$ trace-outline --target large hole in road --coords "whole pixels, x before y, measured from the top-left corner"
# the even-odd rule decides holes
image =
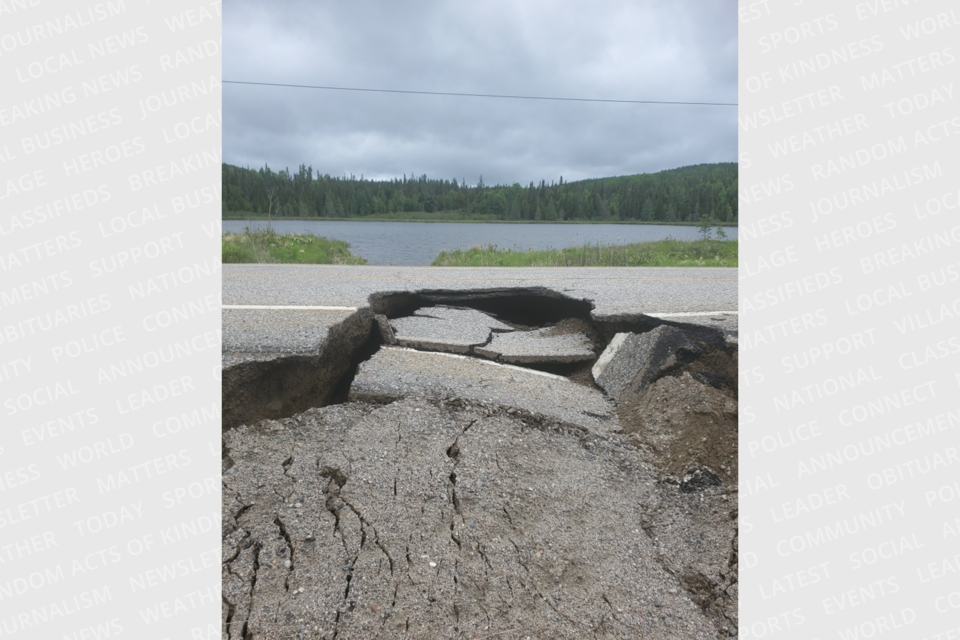
[[[371,307],[374,313],[382,314],[391,319],[411,315],[423,307],[438,306],[465,307],[488,313],[503,321],[530,327],[540,327],[550,323],[556,323],[568,318],[579,318],[589,322],[594,305],[588,300],[574,299],[546,288],[497,288],[493,289],[456,291],[450,290],[423,290],[415,292],[377,293],[370,296]]]
[[[569,334],[583,335],[591,353],[572,362],[519,361],[491,353],[482,342],[471,346],[462,354],[556,374],[595,388],[590,369],[616,333],[643,333],[665,324],[679,327],[693,340],[704,347],[706,356],[695,368],[704,381],[718,388],[736,387],[735,364],[731,373],[730,360],[722,332],[705,326],[665,321],[641,314],[612,316],[596,319],[591,316],[594,305],[588,300],[576,299],[545,288],[493,288],[474,290],[422,290],[414,292],[387,292],[371,294],[369,307],[363,308],[332,327],[317,354],[282,357],[267,361],[248,362],[223,369],[222,426],[224,430],[266,419],[280,419],[316,407],[345,402],[359,365],[374,355],[386,341],[376,316],[384,316],[389,322],[426,314],[429,308],[476,310],[507,326],[503,329],[493,329],[486,341],[492,341],[498,333],[541,331],[547,337]],[[411,346],[419,350],[444,351],[434,346]]]

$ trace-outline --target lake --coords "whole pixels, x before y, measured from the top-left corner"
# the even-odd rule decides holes
[[[269,223],[277,233],[311,234],[349,242],[351,253],[364,257],[369,264],[417,266],[430,264],[442,250],[466,249],[478,245],[526,251],[530,249],[541,250],[581,246],[588,243],[608,245],[667,239],[694,240],[700,238],[698,228],[693,226],[659,225],[449,223],[299,220],[275,220]],[[240,233],[246,227],[262,229],[267,227],[267,220],[223,220],[223,232]],[[738,239],[737,228],[725,227],[728,239]]]

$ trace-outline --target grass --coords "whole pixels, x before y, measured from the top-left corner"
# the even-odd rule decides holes
[[[581,247],[542,251],[529,250],[525,252],[498,248],[493,244],[485,248],[476,246],[466,250],[442,251],[433,262],[431,266],[496,266],[511,267],[598,266],[613,267],[636,266],[661,267],[738,267],[738,241],[709,240],[683,241],[669,239],[659,241],[610,246],[587,244]]]
[[[355,265],[366,264],[366,260],[359,256],[351,255],[347,242],[306,234],[277,234],[272,228],[254,231],[246,227],[242,233],[222,233],[222,263],[342,264]]]

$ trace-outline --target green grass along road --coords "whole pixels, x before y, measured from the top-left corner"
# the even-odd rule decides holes
[[[518,251],[498,248],[493,245],[440,253],[430,266],[524,267],[585,266],[620,267],[640,266],[655,267],[738,267],[738,241],[706,239],[692,241],[667,240],[617,245],[587,244],[582,246],[562,249]],[[346,242],[305,234],[278,234],[272,229],[253,231],[247,229],[242,233],[222,233],[222,263],[338,264],[365,265],[367,260],[351,253]]]

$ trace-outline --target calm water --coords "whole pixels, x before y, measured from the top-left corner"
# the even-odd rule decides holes
[[[277,233],[307,233],[349,242],[353,254],[363,256],[371,265],[429,265],[442,250],[466,249],[476,245],[486,246],[492,244],[498,247],[525,251],[529,249],[541,250],[581,246],[587,243],[607,245],[666,239],[690,240],[699,239],[698,227],[689,226],[654,225],[551,224],[444,223],[274,220],[270,224]],[[245,226],[254,229],[266,228],[267,221],[223,220],[224,232],[242,232]],[[724,228],[729,239],[737,239],[737,228]]]

